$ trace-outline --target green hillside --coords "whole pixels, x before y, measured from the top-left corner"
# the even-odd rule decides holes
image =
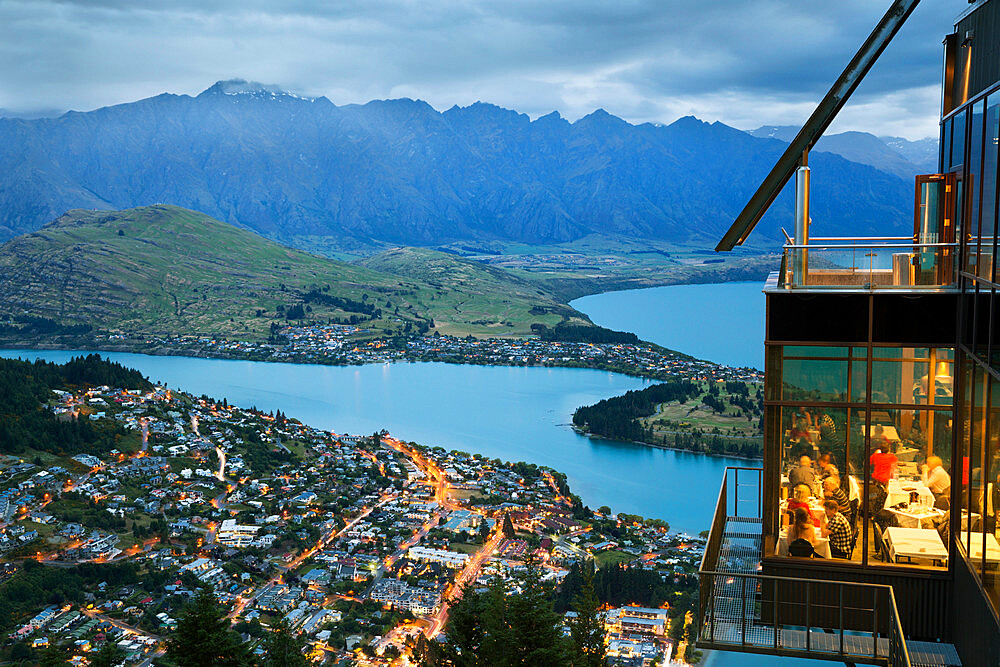
[[[265,339],[274,323],[286,323],[291,312],[297,321],[361,321],[374,335],[416,329],[433,321],[437,328],[450,333],[481,333],[494,330],[510,334],[528,334],[530,322],[556,323],[563,318],[551,311],[560,305],[533,290],[524,289],[516,277],[505,283],[503,270],[467,268],[455,284],[445,274],[431,284],[368,267],[344,263],[290,249],[200,213],[172,206],[157,205],[116,212],[73,210],[36,232],[19,237],[0,247],[0,321],[21,323],[45,320],[45,326],[87,325],[113,332],[159,334],[198,334],[245,339]]]
[[[585,316],[566,305],[560,304],[534,284],[507,271],[451,254],[424,248],[407,247],[389,250],[359,261],[360,266],[421,282],[434,290],[429,300],[421,303],[429,312],[433,312],[442,333],[461,335],[470,332],[478,334],[505,335],[528,332],[531,323],[555,324],[566,319],[576,324],[590,324]]]

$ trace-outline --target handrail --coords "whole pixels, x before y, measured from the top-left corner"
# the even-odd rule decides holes
[[[956,248],[960,245],[957,243],[917,243],[895,244],[855,244],[851,245],[815,244],[810,243],[806,245],[790,244],[783,245],[783,249],[802,249],[806,250],[831,249],[869,248],[874,249],[893,249],[897,248],[901,249],[924,248]]]
[[[809,237],[813,240],[820,241],[869,241],[892,240],[912,240],[915,238],[912,236],[882,237]]]
[[[702,605],[697,644],[706,649],[749,648],[775,655],[828,658],[834,656],[849,661],[870,661],[890,667],[912,667],[910,658],[892,587],[890,585],[708,570],[699,571]],[[870,637],[870,652],[849,648],[861,645],[856,640],[848,643],[844,637]],[[804,640],[789,640],[793,634],[804,635]],[[834,634],[833,643],[819,641]],[[880,647],[880,641],[888,640],[888,649]],[[822,594],[836,588],[836,594]],[[859,600],[871,600],[867,607]],[[763,609],[771,610],[766,619]],[[814,637],[814,630],[823,631]]]

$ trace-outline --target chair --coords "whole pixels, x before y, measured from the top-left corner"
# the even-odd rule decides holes
[[[887,563],[891,561],[890,560],[888,549],[883,537],[883,532],[878,523],[873,521],[872,525],[874,529],[874,538],[876,550],[876,554],[880,555],[883,561]]]
[[[788,551],[790,556],[808,558],[818,557],[812,544],[808,541],[802,538],[800,538],[793,541],[789,544]]]

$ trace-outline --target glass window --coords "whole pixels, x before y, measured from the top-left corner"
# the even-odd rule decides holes
[[[964,517],[967,530],[965,538],[967,553],[972,557],[975,552],[974,547],[977,533],[981,534],[984,526],[994,514],[986,493],[985,482],[989,472],[984,473],[983,458],[987,433],[987,419],[986,402],[987,392],[986,375],[979,366],[974,366],[972,376],[969,453],[969,484],[968,515]]]
[[[943,162],[942,169],[945,172],[950,171],[952,165],[951,162],[951,146],[952,120],[950,119],[943,123],[942,128],[942,135],[941,142],[942,148],[941,153]]]
[[[979,217],[981,185],[980,178],[981,173],[983,130],[983,122],[984,104],[980,102],[973,105],[971,109],[971,119],[969,137],[967,171],[964,182],[968,200],[967,236],[970,240],[970,246],[966,254],[966,266],[969,273],[976,275],[979,270],[979,253],[980,221]]]
[[[768,451],[777,455],[778,506],[768,515],[776,537],[771,555],[795,557],[808,553],[860,564],[940,569],[946,568],[953,457],[952,446],[955,355],[952,348],[872,347],[870,377],[868,373],[868,347],[785,346],[768,349],[769,401],[784,400],[792,404],[767,406]],[[826,507],[825,500],[837,501],[837,506]],[[864,388],[871,384],[870,400]]]
[[[1000,534],[997,517],[1000,512],[1000,393],[1000,382],[991,377],[989,392],[989,408],[987,432],[987,446],[985,464],[988,475],[985,490],[986,497],[984,504],[987,509],[987,520],[984,525],[985,531],[982,544],[985,545],[984,572],[983,582],[995,610],[1000,609],[1000,582],[997,575],[997,569],[1000,564],[1000,543],[997,539]],[[976,542],[972,544],[970,556],[974,557],[978,555],[976,549],[979,545],[977,537]]]
[[[998,140],[1000,140],[1000,93],[995,93],[986,100],[987,109],[986,113],[984,151],[982,182],[982,232],[983,244],[980,252],[979,269],[979,276],[993,281],[993,268],[995,264],[996,210],[996,199],[998,152]]]
[[[872,372],[872,403],[888,403],[930,405],[951,405],[953,401],[953,373],[954,355],[952,350],[941,348],[875,348],[873,353]]]
[[[953,422],[950,410],[872,407],[869,426],[861,429],[869,438],[868,476],[865,500],[869,562],[917,567],[944,568],[947,562],[946,526],[949,519],[949,504],[951,481],[951,442]]]
[[[849,426],[847,409],[820,407],[780,407],[780,436],[781,464],[779,517],[780,525],[775,550],[780,557],[801,555],[800,549],[813,549],[818,556],[860,562],[861,550],[855,550],[858,531],[856,527],[860,500],[858,478],[851,475],[847,458]],[[827,499],[836,502],[836,507],[829,510],[824,506]]]
[[[857,388],[851,385],[858,380],[856,369],[849,360],[851,348],[839,347],[786,346],[783,350],[783,358],[781,368],[782,385],[780,400],[791,401],[830,402],[847,402],[849,397],[857,394]],[[862,375],[861,381],[863,397],[864,379]],[[863,348],[854,348],[859,351],[864,354]]]
[[[965,150],[966,109],[953,116],[953,125],[951,149],[951,169],[964,164]]]

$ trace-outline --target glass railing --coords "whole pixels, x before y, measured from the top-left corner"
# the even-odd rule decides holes
[[[879,238],[835,239],[815,239],[807,245],[785,244],[777,287],[781,289],[813,289],[916,290],[949,288],[956,285],[958,243],[914,243],[911,238]]]

